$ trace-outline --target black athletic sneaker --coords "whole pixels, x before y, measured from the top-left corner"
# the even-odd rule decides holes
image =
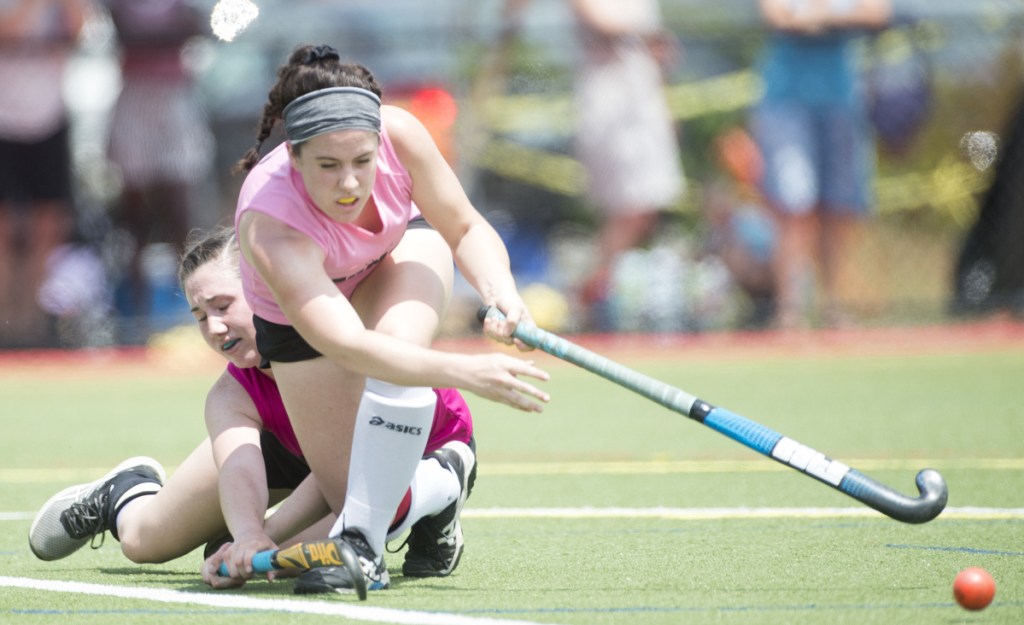
[[[42,560],[56,560],[68,556],[99,536],[101,541],[92,548],[99,548],[103,542],[104,532],[109,530],[117,540],[116,515],[125,504],[139,496],[155,494],[161,488],[166,476],[163,468],[156,460],[146,457],[133,457],[121,463],[105,476],[93,482],[69,487],[59,492],[48,500],[37,514],[30,528],[29,542],[32,552]]]
[[[367,590],[384,590],[390,588],[390,578],[382,557],[377,558],[360,531],[352,529],[341,532],[340,541],[349,548],[353,556],[347,556],[343,549],[342,558],[348,564],[350,558],[352,563],[344,567],[333,566],[315,567],[303,572],[296,580],[294,590],[295,594],[312,594],[336,592],[341,593],[357,593],[361,600],[365,600]]]
[[[460,442],[451,442],[431,454],[442,466],[454,472],[460,483],[460,495],[454,502],[435,516],[422,518],[414,524],[406,541],[408,548],[403,565],[403,575],[410,577],[446,577],[457,567],[464,549],[464,538],[460,518],[462,510],[471,491],[475,475],[475,455],[468,445]]]

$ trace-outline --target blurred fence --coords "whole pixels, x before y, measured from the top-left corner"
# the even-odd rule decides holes
[[[500,19],[502,0],[392,0],[333,2],[257,0],[261,16],[231,43],[208,38],[189,49],[218,145],[209,198],[194,219],[198,227],[229,221],[240,180],[228,173],[231,164],[252,144],[257,119],[277,66],[292,47],[303,42],[332,43],[347,58],[368,64],[382,82],[387,100],[409,107],[428,124],[479,209],[493,222],[508,243],[516,272],[539,321],[559,331],[589,330],[576,320],[580,280],[594,260],[595,216],[585,197],[587,174],[574,153],[573,72],[580,54],[565,0],[533,0],[513,37]],[[898,26],[864,44],[866,67],[889,67],[890,81],[925,79],[927,117],[902,146],[877,149],[876,212],[846,263],[843,296],[855,324],[931,323],[959,315],[1023,309],[1024,142],[1024,5],[1017,0],[897,2]],[[709,214],[720,201],[737,201],[715,143],[731,129],[746,127],[749,110],[763,89],[752,66],[765,37],[754,0],[661,0],[664,21],[681,43],[682,58],[669,75],[666,94],[677,127],[688,192],[667,214],[655,242],[622,260],[613,328],[622,331],[698,331],[739,327],[753,320],[757,307],[707,245],[712,235]],[[114,94],[92,94],[87,109],[79,108],[76,157],[86,206],[103,206],[110,200],[109,173],[100,166],[103,118]],[[99,26],[80,57],[78,85],[86,71],[109,78],[116,55]],[[466,332],[475,298],[462,290],[449,332]],[[104,338],[73,336],[68,343],[118,342],[118,332],[106,332]],[[154,331],[183,321],[172,313]],[[164,297],[164,309],[184,300]]]

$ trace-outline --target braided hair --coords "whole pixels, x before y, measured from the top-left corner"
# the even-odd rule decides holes
[[[261,146],[271,134],[276,123],[283,119],[283,110],[290,102],[306,93],[332,87],[358,87],[371,91],[381,98],[382,92],[372,73],[364,66],[353,63],[343,63],[337,50],[329,45],[301,45],[292,52],[287,62],[278,69],[276,83],[269,92],[258,127],[255,145],[247,151],[234,167],[234,172],[249,171],[259,162]]]

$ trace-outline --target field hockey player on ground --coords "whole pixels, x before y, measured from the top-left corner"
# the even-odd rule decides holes
[[[237,587],[253,574],[244,570],[244,562],[258,550],[323,538],[334,522],[297,449],[297,443],[270,372],[260,369],[251,310],[242,295],[238,270],[238,251],[231,228],[192,234],[178,273],[199,329],[209,347],[229,361],[228,367],[208,393],[206,418],[211,433],[167,480],[162,465],[148,457],[129,458],[101,479],[61,490],[42,507],[31,526],[29,540],[33,552],[44,561],[67,557],[91,541],[98,547],[107,530],[119,541],[124,556],[136,563],[162,563],[185,555],[206,543],[210,558],[204,563],[203,578],[215,588]],[[470,412],[457,390],[437,390],[439,400],[427,448],[390,530],[389,539],[397,539],[411,526],[403,572],[408,577],[446,576],[456,568],[464,546],[459,515],[472,486],[475,470]],[[230,558],[237,574],[224,578],[214,572]],[[289,496],[285,503],[264,521],[268,507]],[[239,540],[224,544],[233,534]],[[230,486],[222,494],[219,483]]]

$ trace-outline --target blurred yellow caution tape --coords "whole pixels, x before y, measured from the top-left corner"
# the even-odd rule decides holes
[[[559,137],[565,145],[571,147],[575,104],[571,95],[546,95],[530,94],[504,96],[486,101],[483,112],[486,140],[479,142],[464,156],[470,165],[525,184],[570,197],[582,196],[586,189],[587,173],[582,164],[571,155],[528,145],[505,137],[513,135]],[[897,213],[929,206],[935,211],[950,218],[961,227],[969,225],[977,211],[977,195],[990,185],[990,172],[982,172],[955,157],[946,157],[934,169],[886,176],[876,179],[877,204],[881,213]],[[713,113],[735,111],[751,107],[761,96],[763,88],[757,73],[747,69],[689,83],[666,87],[666,95],[673,117],[681,122]],[[689,196],[679,211],[694,212],[699,205],[700,185],[698,181],[688,180]]]

